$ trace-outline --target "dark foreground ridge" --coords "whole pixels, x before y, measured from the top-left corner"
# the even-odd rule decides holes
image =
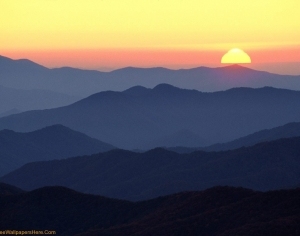
[[[63,187],[46,187],[32,191],[11,196],[0,195],[0,230],[8,229],[25,230],[30,229],[43,230],[48,229],[55,230],[58,235],[109,235],[113,236],[122,235],[220,235],[300,235],[300,189],[274,191],[268,192],[256,192],[248,189],[229,187],[216,187],[200,192],[185,192],[136,203],[120,200],[111,199],[99,196],[83,194]]]
[[[0,181],[0,195],[13,195],[23,193],[25,192],[19,188],[16,187],[8,184],[2,183]]]

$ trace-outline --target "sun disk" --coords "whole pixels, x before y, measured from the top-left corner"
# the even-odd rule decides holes
[[[234,48],[230,50],[222,57],[221,62],[223,64],[242,64],[251,63],[251,59],[249,55],[242,50],[237,48]]]

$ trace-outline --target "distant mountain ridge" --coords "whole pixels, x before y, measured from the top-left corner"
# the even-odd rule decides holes
[[[1,176],[29,162],[45,160],[50,160],[66,158],[71,156],[86,155],[114,149],[113,146],[91,138],[83,134],[70,129],[61,125],[54,125],[42,129],[27,133],[19,133],[9,130],[4,130],[0,131],[0,145],[1,149],[0,158],[0,176]]]
[[[115,150],[86,157],[77,157],[60,160],[30,163],[2,177],[0,181],[16,186],[25,190],[31,190],[45,186],[52,186],[61,185],[82,192],[102,195],[108,197],[138,201],[183,191],[201,190],[218,185],[239,186],[263,191],[276,189],[289,188],[299,185],[300,179],[300,137],[296,137],[261,143],[254,146],[223,152],[206,152],[200,151],[187,154],[180,154],[159,148],[142,153],[138,153],[122,150]]]
[[[89,70],[83,70],[67,67],[52,69],[46,68],[28,60],[13,60],[6,57],[0,56],[0,85],[18,89],[38,89],[49,90],[74,96],[85,97],[94,93],[108,90],[121,91],[137,85],[152,88],[161,83],[167,83],[177,87],[189,89],[196,89],[202,91],[209,92],[229,89],[235,87],[251,87],[256,88],[266,86],[281,88],[300,90],[299,80],[300,76],[279,75],[261,71],[257,71],[244,67],[235,65],[231,66],[215,68],[199,67],[198,68],[174,70],[162,68],[135,68],[131,67],[120,69],[110,72],[104,72]]]
[[[177,136],[183,129],[197,137],[193,139],[191,145],[199,147],[217,143],[230,141],[264,129],[274,128],[287,123],[300,121],[300,92],[296,91],[266,87],[257,89],[247,88],[236,88],[225,91],[210,93],[206,93],[195,90],[180,89],[166,84],[161,84],[152,89],[137,87],[121,92],[108,91],[97,93],[68,106],[40,111],[29,111],[0,119],[0,129],[8,129],[25,132],[39,129],[55,124],[60,124],[123,149],[149,149],[170,144],[174,145],[174,139],[177,146],[188,145]],[[166,140],[159,145],[159,140]]]

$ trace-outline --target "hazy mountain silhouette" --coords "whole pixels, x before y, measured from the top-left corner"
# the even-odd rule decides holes
[[[205,93],[194,90],[181,89],[165,84],[161,84],[145,93],[133,92],[136,88],[130,91],[120,92],[101,92],[90,96],[71,105],[59,108],[40,111],[29,111],[0,119],[0,129],[8,129],[25,132],[31,131],[55,124],[61,124],[118,147],[128,149],[146,149],[163,146],[154,141],[164,137],[169,137],[183,130],[189,130],[200,138],[196,139],[204,142],[192,143],[197,147],[220,142],[226,142],[264,129],[273,128],[291,122],[300,121],[300,92],[267,87],[258,89],[244,88],[237,88],[219,92]],[[175,145],[186,145],[186,141]],[[151,146],[151,142],[156,146]]]
[[[9,113],[10,111],[15,110],[28,111],[26,110],[48,109],[68,105],[77,101],[81,99],[80,97],[71,96],[55,92],[44,90],[26,90],[7,88],[0,85],[0,100],[2,101],[0,105],[0,113]],[[2,114],[0,116],[4,116]]]
[[[300,122],[294,122],[290,123],[275,128],[262,130],[238,139],[225,143],[220,143],[216,144],[206,147],[191,147],[175,146],[167,148],[168,150],[173,151],[179,153],[189,153],[200,150],[207,151],[220,151],[231,150],[243,147],[248,147],[262,142],[275,140],[277,139],[295,137],[300,136]]]
[[[300,136],[300,123],[298,122],[293,122],[282,126],[270,129],[263,130],[230,142],[222,144],[216,144],[203,149],[201,150],[210,151],[215,151],[230,150],[245,146],[246,147],[262,142],[275,140],[277,139],[295,137]]]
[[[30,163],[2,177],[1,181],[21,188],[25,190],[30,190],[44,186],[62,185],[83,192],[103,195],[109,197],[131,200],[137,200],[148,199],[177,192],[191,190],[201,190],[218,185],[240,186],[257,190],[268,190],[293,187],[300,183],[300,138],[296,137],[258,144],[254,146],[225,152],[206,152],[200,151],[189,154],[180,154],[159,148],[143,153],[137,153],[121,150],[115,150],[86,157],[78,157],[60,160]]]
[[[190,69],[173,70],[162,68],[134,68],[130,67],[109,72],[104,72],[75,69],[66,67],[54,69],[49,69],[27,60],[14,60],[0,56],[0,85],[13,88],[22,89],[41,89],[54,91],[75,96],[87,96],[100,91],[113,90],[121,91],[137,85],[153,88],[155,86],[162,83],[167,83],[181,88],[196,89],[203,91],[214,91],[223,90],[235,87],[251,87],[255,88],[267,86],[290,89],[300,89],[300,83],[299,85],[300,76],[295,76],[279,75],[258,71],[235,65],[217,68],[212,68],[202,67]]]
[[[45,160],[51,160],[65,158],[73,156],[92,154],[113,149],[114,147],[110,145],[89,137],[84,134],[74,131],[61,125],[55,125],[39,130],[27,133],[19,133],[9,130],[4,130],[0,131],[0,145],[1,149],[0,156],[0,176],[1,176],[29,162]]]
[[[200,192],[188,192],[180,193],[147,201],[135,203],[79,193],[72,190],[60,187],[45,187],[34,191],[13,196],[0,196],[0,229],[6,229],[25,230],[32,229],[44,231],[46,229],[56,230],[57,235],[110,235],[114,236],[125,235],[209,235],[223,236],[232,235],[297,235],[299,231],[300,211],[299,205],[300,189],[265,192],[255,192],[247,189],[228,187],[217,187]]]
[[[22,111],[15,108],[8,110],[0,114],[0,117],[3,117],[15,114],[21,113]]]

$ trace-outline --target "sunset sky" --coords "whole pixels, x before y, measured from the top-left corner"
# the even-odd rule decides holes
[[[190,0],[186,1],[180,0],[71,0],[0,0],[0,28],[1,32],[0,43],[0,55],[16,59],[21,58],[27,58],[48,67],[55,67],[68,66],[91,69],[108,70],[129,66],[146,67],[161,66],[171,68],[187,68],[201,66],[222,66],[221,59],[224,54],[232,48],[240,48],[250,55],[252,63],[246,66],[258,69],[285,74],[300,74],[300,0],[294,0],[208,0]]]

